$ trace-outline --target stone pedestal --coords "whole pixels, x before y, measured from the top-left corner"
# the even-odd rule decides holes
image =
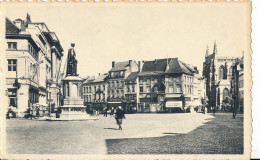
[[[63,82],[63,93],[65,97],[63,106],[59,106],[58,109],[58,118],[47,119],[50,120],[82,120],[97,119],[92,117],[86,113],[86,106],[83,105],[84,102],[83,102],[81,90],[81,86],[83,81],[80,77],[76,76],[68,76],[62,80]]]

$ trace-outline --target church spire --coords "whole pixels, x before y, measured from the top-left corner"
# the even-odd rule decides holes
[[[29,14],[27,12],[26,21],[27,23],[31,23],[31,19]]]
[[[217,50],[216,39],[214,42],[213,54],[217,54]]]
[[[205,58],[208,57],[209,49],[207,44],[207,46],[205,56]]]

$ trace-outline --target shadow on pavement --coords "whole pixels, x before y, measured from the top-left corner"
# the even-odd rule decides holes
[[[110,139],[106,139],[107,154],[243,154],[244,147],[243,138],[243,114],[233,119],[231,114],[221,114],[219,115],[216,113],[213,118],[204,125],[199,127],[192,131],[186,134],[177,134],[169,132],[170,133],[162,133],[167,135],[161,137],[141,138]]]
[[[180,133],[178,133],[166,132],[165,132],[161,134],[172,135],[176,135]]]
[[[117,130],[119,129],[117,128],[104,128],[104,129]]]

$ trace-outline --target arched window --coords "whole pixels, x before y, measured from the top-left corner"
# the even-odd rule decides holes
[[[224,88],[223,91],[223,100],[227,99],[225,98],[228,97],[229,97],[229,92],[227,88]]]
[[[225,66],[221,65],[219,68],[219,80],[226,79],[227,79],[227,68]]]
[[[223,78],[223,69],[222,65],[219,69],[219,80],[222,80]]]

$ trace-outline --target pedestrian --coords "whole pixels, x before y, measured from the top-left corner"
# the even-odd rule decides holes
[[[40,110],[38,106],[36,109],[36,115],[39,119],[40,113],[39,112]]]
[[[113,107],[111,108],[110,117],[114,115],[114,108]]]
[[[104,117],[107,117],[107,106],[104,110]]]
[[[122,119],[124,118],[125,120],[125,116],[124,111],[123,111],[121,106],[120,105],[116,111],[115,116],[116,122],[119,127],[119,130],[122,130]]]

